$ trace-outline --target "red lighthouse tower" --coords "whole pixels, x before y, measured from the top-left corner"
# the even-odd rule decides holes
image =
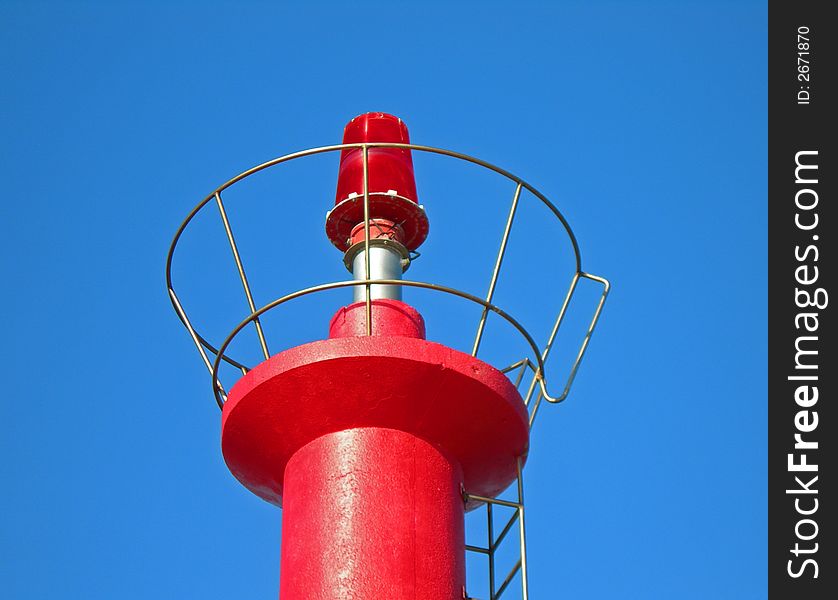
[[[330,600],[392,598],[459,600],[466,598],[466,549],[482,551],[490,558],[490,597],[500,596],[495,587],[491,524],[487,548],[466,547],[464,528],[465,511],[487,505],[519,478],[529,449],[530,428],[540,400],[561,401],[567,393],[607,295],[608,282],[577,269],[554,330],[558,328],[580,278],[603,282],[604,290],[562,396],[548,395],[543,368],[556,331],[543,351],[511,316],[490,303],[524,181],[519,180],[490,289],[485,300],[457,290],[401,279],[419,247],[429,234],[429,221],[417,195],[411,150],[436,150],[410,144],[407,127],[399,118],[383,113],[367,113],[347,123],[342,145],[316,149],[267,163],[222,186],[196,208],[178,232],[169,257],[169,290],[174,305],[213,375],[213,389],[222,408],[222,451],[231,472],[247,489],[282,508],[281,600]],[[340,155],[336,199],[324,225],[328,239],[340,251],[353,279],[292,293],[257,310],[220,193],[242,177],[291,158],[339,149]],[[175,245],[194,214],[214,198],[219,209],[251,312],[217,350],[193,328],[171,284],[171,262]],[[328,325],[328,338],[269,354],[260,318],[270,309],[302,295],[340,287],[353,289],[353,302],[338,309]],[[401,297],[404,286],[427,287],[471,299],[484,307],[479,330],[471,354],[426,339],[423,316]],[[520,330],[534,350],[532,357],[501,370],[476,357],[486,315],[495,311]],[[224,353],[233,337],[249,324],[256,326],[265,360],[250,369]],[[221,361],[240,368],[242,375],[227,393],[218,378]],[[507,373],[529,367],[533,375],[530,391],[523,396]],[[526,588],[523,540],[523,497],[512,505],[520,525],[522,561],[517,564]]]

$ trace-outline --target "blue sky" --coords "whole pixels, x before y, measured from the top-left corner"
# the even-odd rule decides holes
[[[339,142],[345,121],[371,109],[404,117],[414,142],[459,150],[503,166],[537,186],[567,215],[581,243],[584,269],[609,277],[615,287],[569,400],[540,414],[526,476],[532,598],[763,598],[767,595],[766,302],[766,6],[760,2],[611,2],[309,5],[292,7],[270,3],[48,3],[0,2],[0,144],[3,350],[2,518],[0,522],[0,584],[5,598],[271,598],[277,591],[281,512],[244,491],[226,471],[219,449],[219,416],[205,371],[166,298],[162,267],[172,234],[189,209],[221,182],[256,163],[302,148]],[[298,287],[345,277],[338,253],[326,243],[321,221],[334,196],[335,157],[294,168],[291,179],[265,177],[229,199],[259,305]],[[513,189],[470,168],[417,156],[417,186],[431,218],[431,235],[409,275],[481,293]],[[537,212],[523,216],[496,300],[538,330],[568,278],[566,249]],[[210,337],[219,341],[247,312],[218,225],[207,217],[185,249],[177,283]],[[328,315],[347,299],[338,292],[291,309],[270,326],[275,350],[324,335]],[[427,319],[430,338],[449,342],[475,310],[417,293],[410,297]],[[487,357],[507,349],[501,324],[490,322]],[[575,345],[573,321],[552,366],[558,374]],[[594,295],[582,293],[574,314],[585,316]]]

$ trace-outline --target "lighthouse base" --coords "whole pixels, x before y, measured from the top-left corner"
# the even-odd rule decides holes
[[[367,427],[345,430],[321,436],[299,449],[288,463],[284,477],[281,600],[367,600],[391,598],[406,599],[463,600],[465,572],[463,477],[459,464],[440,449],[413,434],[391,429]]]

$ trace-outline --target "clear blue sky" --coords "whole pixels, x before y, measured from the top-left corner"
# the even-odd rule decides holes
[[[344,122],[361,111],[384,110],[405,118],[414,142],[461,150],[509,168],[547,193],[567,215],[579,236],[585,269],[610,277],[615,287],[570,400],[541,414],[527,475],[532,598],[755,599],[767,597],[766,404],[766,7],[764,2],[605,2],[307,5],[291,9],[267,3],[49,3],[0,1],[0,136],[3,351],[2,509],[0,519],[0,587],[4,598],[274,598],[278,587],[280,511],[247,493],[226,471],[219,449],[219,419],[206,374],[166,297],[162,268],[172,234],[189,209],[218,184],[253,164],[297,149],[338,142]],[[260,305],[292,288],[345,276],[320,230],[334,181],[332,156],[309,184],[254,183],[254,205],[236,204],[235,217],[246,240],[280,231],[283,210],[312,218],[291,228],[303,248],[291,263],[283,234],[262,246],[244,244]],[[471,211],[458,258],[489,264],[512,189],[460,182],[457,166],[416,160],[419,191],[432,219],[432,236],[410,274],[416,279],[458,281],[441,256],[463,226],[444,219],[456,201],[481,203],[485,210]],[[229,257],[222,245],[203,261],[186,249],[179,282],[216,341],[246,313]],[[535,219],[530,241],[525,230],[509,265],[522,277],[498,297],[524,299],[534,270],[549,286],[562,259],[546,244]],[[274,334],[276,350],[326,329],[322,305],[302,303],[296,324]],[[432,337],[441,338],[456,314],[417,294]],[[537,306],[522,309],[521,320],[539,320]],[[325,301],[334,309],[345,299],[336,293]],[[446,198],[448,180],[462,192]],[[263,215],[256,200],[272,200]],[[470,242],[486,238],[486,252]]]

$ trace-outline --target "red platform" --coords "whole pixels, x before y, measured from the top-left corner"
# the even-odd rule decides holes
[[[479,359],[436,343],[410,337],[373,335],[322,340],[286,350],[255,367],[232,388],[222,414],[222,450],[230,470],[247,488],[273,504],[282,505],[284,471],[295,452],[322,435],[362,427],[379,427],[411,433],[449,453],[462,468],[465,489],[472,494],[495,497],[517,477],[516,458],[528,452],[528,422],[526,409],[517,390],[504,374]]]

